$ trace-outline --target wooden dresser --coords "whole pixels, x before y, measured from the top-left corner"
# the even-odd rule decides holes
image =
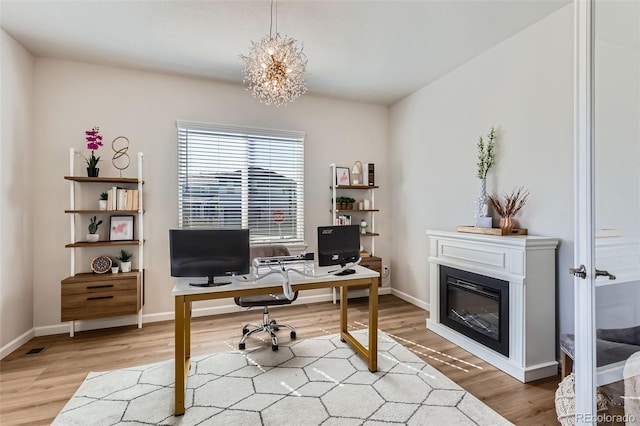
[[[382,265],[381,258],[379,257],[373,256],[369,256],[367,257],[363,257],[360,263],[360,265],[367,268],[375,271],[381,274],[382,274]]]
[[[61,321],[69,321],[91,319],[132,314],[137,314],[140,310],[142,305],[141,290],[141,274],[138,270],[130,272],[114,274],[110,273],[101,274],[91,273],[80,273],[62,280],[61,285]]]

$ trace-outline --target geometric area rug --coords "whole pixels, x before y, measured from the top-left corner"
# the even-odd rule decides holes
[[[511,425],[508,421],[384,333],[379,332],[378,373],[369,373],[366,363],[336,334],[307,339],[281,342],[277,352],[273,352],[270,345],[243,351],[238,350],[192,358],[185,401],[186,410],[183,416],[174,417],[174,360],[104,372],[91,372],[53,422],[56,426],[89,425],[294,425],[386,425],[393,424],[424,425]],[[367,345],[367,329],[351,332],[362,344]]]

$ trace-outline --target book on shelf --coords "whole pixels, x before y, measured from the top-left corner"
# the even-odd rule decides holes
[[[374,163],[365,163],[364,167],[363,168],[363,179],[364,185],[371,186],[375,186],[375,168]]]
[[[128,189],[116,187],[112,187],[112,189],[108,190],[107,205],[109,210],[124,210],[135,211],[139,209],[139,193],[137,189]]]
[[[352,218],[351,215],[341,215],[337,217],[336,216],[336,221],[335,225],[351,225]]]
[[[135,189],[133,195],[134,195],[133,199],[133,203],[132,210],[136,210],[136,211],[140,209],[139,192],[139,190]]]
[[[126,191],[124,203],[122,209],[129,210],[138,210],[139,206],[139,197],[137,189],[131,189]]]
[[[107,200],[107,209],[110,210],[116,210],[117,208],[117,197],[116,199],[117,193],[117,187],[113,186],[115,187],[113,187],[107,191],[108,195]]]
[[[119,188],[117,194],[117,210],[123,210],[126,208],[127,202],[127,190],[122,188]]]

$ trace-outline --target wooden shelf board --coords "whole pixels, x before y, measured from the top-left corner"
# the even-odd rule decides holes
[[[120,272],[116,274],[109,272],[103,274],[99,274],[94,272],[89,272],[77,273],[74,275],[68,277],[61,281],[63,285],[64,284],[86,281],[89,279],[96,280],[109,280],[114,278],[114,275],[125,278],[128,277],[140,275],[140,271],[132,268],[131,272]]]
[[[341,212],[379,212],[379,209],[349,209],[351,210],[343,209],[336,209],[336,213]]]
[[[527,229],[520,229],[516,228],[512,229],[492,228],[483,228],[471,226],[457,226],[456,229],[457,232],[461,232],[491,235],[527,235],[528,232]]]
[[[138,245],[142,242],[138,240],[126,240],[124,241],[100,241],[92,243],[84,241],[80,241],[75,243],[66,244],[65,246],[66,248],[89,247],[110,247],[127,246]]]
[[[74,176],[65,176],[63,179],[78,182],[83,182],[106,183],[120,183],[124,184],[128,183],[132,183],[136,184],[140,181],[136,178],[132,178],[110,177],[96,177]],[[144,184],[144,181],[140,182]]]
[[[336,186],[331,186],[330,189],[334,189],[332,188],[339,189],[377,189],[380,187],[373,185],[375,186],[361,185],[334,185]]]
[[[83,209],[81,210],[65,210],[65,213],[78,213],[80,214],[85,213],[104,214],[108,214],[112,215],[116,214],[137,214],[141,212],[137,210],[98,210],[100,209],[92,210],[87,210]]]
[[[369,232],[362,234],[362,233],[359,235],[364,236],[371,236],[371,237],[375,236],[379,236],[379,233],[374,233]]]

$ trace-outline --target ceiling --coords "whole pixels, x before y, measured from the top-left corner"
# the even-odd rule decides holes
[[[278,31],[303,43],[308,60],[307,90],[313,94],[389,105],[433,81],[567,4],[570,0],[427,0],[423,1],[305,0],[291,1],[279,0],[277,4]],[[0,0],[0,26],[34,56],[57,58],[211,79],[241,85],[243,76],[240,55],[248,52],[251,43],[270,33],[270,0],[202,1],[120,1]]]

